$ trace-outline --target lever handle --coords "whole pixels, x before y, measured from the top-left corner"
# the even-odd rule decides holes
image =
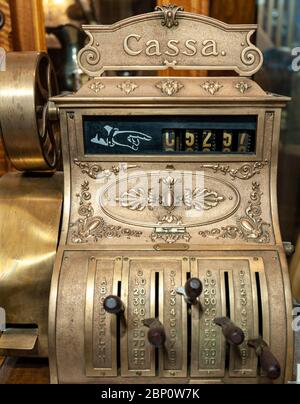
[[[244,333],[241,328],[237,327],[229,318],[225,317],[221,318],[215,318],[214,323],[222,328],[223,335],[230,344],[237,346],[241,345],[244,341],[245,337]]]
[[[153,318],[154,319],[148,319],[143,321],[144,325],[149,328],[148,335],[148,340],[150,344],[157,348],[161,348],[165,344],[166,340],[166,336],[165,329],[162,323],[157,319]]]
[[[197,278],[190,278],[186,283],[184,287],[180,287],[176,289],[176,292],[184,296],[187,303],[192,305],[196,305],[198,302],[198,298],[201,294],[203,290],[203,286],[201,281]]]
[[[192,304],[196,304],[197,303],[197,299],[201,294],[203,290],[203,286],[201,281],[197,278],[192,278],[188,280],[185,285],[185,291],[186,295]]]
[[[264,372],[266,372],[267,376],[270,380],[274,380],[278,379],[281,375],[281,369],[280,365],[278,361],[271,351],[268,345],[262,338],[252,340],[248,341],[248,346],[255,349],[257,355],[260,359],[261,367]]]
[[[104,306],[105,311],[111,314],[119,315],[124,313],[125,309],[125,307],[122,301],[118,296],[111,295],[106,297],[103,303],[103,308]]]

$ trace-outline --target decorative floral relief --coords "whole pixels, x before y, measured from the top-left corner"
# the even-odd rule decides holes
[[[213,165],[203,165],[203,168],[210,169],[217,173],[219,172],[226,176],[228,174],[231,176],[232,180],[238,179],[243,180],[247,180],[251,179],[256,175],[260,174],[262,169],[269,165],[269,161],[264,161],[266,162],[249,163],[243,164],[240,168],[234,169],[227,165],[227,166],[219,164]]]
[[[97,94],[103,89],[105,88],[105,86],[102,82],[98,81],[94,81],[89,87],[91,90]]]
[[[139,86],[133,82],[131,81],[126,81],[116,86],[127,95],[128,95],[135,91]]]
[[[220,84],[220,83],[212,81],[208,81],[201,85],[201,86],[203,89],[212,95],[215,95],[222,87],[223,89],[223,85]]]
[[[168,80],[164,80],[159,83],[156,84],[156,87],[161,90],[162,93],[168,96],[172,96],[178,93],[184,87],[181,83],[176,80],[170,79],[166,79]]]
[[[135,165],[126,166],[128,165],[126,165],[114,166],[113,165],[111,169],[104,169],[99,165],[94,163],[82,162],[78,161],[80,160],[75,159],[74,164],[80,168],[82,173],[87,175],[91,178],[94,179],[98,179],[102,177],[107,179],[111,177],[113,175],[117,176],[122,170],[122,167],[124,167],[124,171],[131,169],[137,168],[139,166]]]
[[[179,23],[176,17],[177,17],[177,13],[180,11],[184,11],[185,10],[181,7],[177,7],[179,6],[168,4],[170,5],[157,6],[154,11],[159,11],[162,13],[163,17],[162,25],[168,27],[166,28],[171,28],[174,26],[178,26]]]
[[[248,83],[243,81],[238,82],[235,86],[235,87],[239,92],[243,94],[248,91],[251,87],[252,86]]]
[[[102,217],[94,216],[94,210],[90,201],[92,197],[89,188],[89,182],[85,180],[81,187],[81,193],[76,195],[80,199],[78,213],[81,218],[71,225],[71,227],[76,229],[72,233],[71,239],[73,243],[81,243],[98,242],[99,240],[125,237],[129,238],[134,237],[139,238],[143,233],[118,226],[108,225]]]
[[[180,232],[174,233],[165,233],[153,232],[151,236],[151,240],[154,242],[158,242],[156,241],[160,240],[168,244],[173,244],[177,242],[182,240],[188,242],[191,240],[191,235],[187,232],[185,231],[181,233]]]
[[[207,189],[202,189],[196,188],[194,191],[190,190],[186,190],[184,194],[184,203],[187,210],[194,209],[200,211],[207,211],[218,206],[220,203],[225,201],[225,197],[221,196],[217,192],[213,192]]]
[[[182,218],[175,215],[173,213],[178,207],[180,201],[187,211],[188,210],[194,209],[198,211],[207,211],[217,207],[220,203],[225,201],[225,197],[218,194],[217,192],[206,189],[197,188],[193,190],[186,189],[183,196],[179,201],[175,194],[175,185],[177,180],[170,176],[160,180],[169,187],[163,195],[155,196],[151,188],[149,191],[142,188],[133,188],[122,194],[121,197],[116,201],[123,207],[133,211],[144,211],[147,207],[149,211],[153,211],[155,207],[161,207],[168,212],[158,219],[158,225],[171,224],[182,225]]]
[[[212,230],[199,232],[199,235],[204,238],[229,239],[236,239],[240,238],[248,242],[265,243],[270,243],[270,234],[269,230],[271,226],[263,221],[261,203],[263,194],[260,189],[260,184],[253,182],[252,187],[252,192],[250,196],[250,200],[244,216],[237,219],[237,226],[231,226],[223,227],[220,229],[216,228]]]

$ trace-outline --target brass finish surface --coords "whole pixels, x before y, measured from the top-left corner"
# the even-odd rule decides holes
[[[50,59],[47,54],[35,52],[16,52],[7,54],[7,64],[6,71],[0,73],[0,107],[1,117],[0,122],[2,134],[7,154],[15,168],[21,171],[50,171],[55,169],[59,161],[60,145],[57,123],[52,123],[47,121],[48,109],[48,98],[58,93],[56,80]]]
[[[116,260],[110,259],[98,261],[95,257],[91,257],[89,264],[88,282],[86,298],[85,321],[85,335],[86,341],[85,346],[86,358],[87,376],[117,376],[117,349],[116,345],[117,331],[117,320],[115,316],[107,313],[102,306],[106,296],[118,293],[118,279],[121,277],[119,273],[120,269],[118,264],[122,259]]]
[[[173,46],[193,37],[195,25],[207,40],[213,38],[212,50],[221,44],[224,36],[232,48],[225,54],[240,58],[240,47],[245,46],[246,40],[234,46],[231,33],[251,32],[255,27],[226,26],[211,19],[184,13],[177,7],[160,7],[156,13],[135,17],[109,27],[85,27],[91,42],[79,53],[79,64],[93,78],[75,94],[50,99],[59,108],[62,130],[65,167],[65,205],[62,235],[53,277],[50,305],[50,364],[53,383],[180,383],[284,383],[291,379],[293,347],[291,324],[292,313],[291,296],[286,261],[279,228],[276,193],[277,161],[281,109],[290,99],[266,93],[255,82],[245,77],[191,78],[176,77],[168,78],[146,77],[126,79],[118,77],[100,77],[101,72],[123,66],[142,69],[189,68],[224,67],[226,55],[220,53],[201,65],[192,55],[188,64],[181,53],[171,60],[161,57],[148,55],[157,45],[156,52],[171,50],[166,40],[174,39]],[[87,118],[120,117],[159,118],[204,117],[213,120],[215,116],[233,117],[250,115],[257,117],[256,151],[251,154],[133,154],[87,154],[84,144],[83,120]],[[275,382],[268,379],[260,367],[254,350],[248,347],[247,340],[260,337],[267,343],[283,370],[281,377]],[[214,318],[227,317],[244,332],[245,340],[239,347],[229,345]],[[184,196],[182,206],[176,206],[174,183],[186,171],[192,172],[194,203]],[[194,304],[179,293],[189,278],[199,278],[203,285],[203,292]],[[147,337],[149,319],[154,319],[166,336],[166,342],[156,352]],[[120,315],[108,314],[102,307],[103,300],[110,295],[120,297],[126,310]],[[153,206],[152,187],[139,185],[141,180],[149,180],[151,175],[151,183],[168,184],[168,195],[159,194],[159,200],[169,202]],[[253,47],[243,74],[259,68],[262,54]],[[195,174],[203,172],[204,190],[196,188]],[[116,204],[109,204],[114,182],[120,191],[114,196]],[[144,48],[143,38],[151,41],[149,27],[154,28],[155,38]],[[118,50],[114,56],[105,50],[108,44]],[[124,164],[128,164],[128,178],[124,180]],[[196,212],[201,204],[206,208],[200,215]],[[84,323],[85,333],[76,332]],[[136,52],[143,48],[141,53],[132,55],[132,46]],[[196,23],[189,31],[186,25]],[[203,201],[197,200],[197,195],[203,195]]]
[[[49,317],[49,354],[52,383],[157,383],[250,383],[284,383],[291,380],[293,351],[292,318],[292,303],[286,259],[278,222],[276,186],[281,110],[290,99],[267,93],[248,77],[171,78],[155,77],[100,77],[105,70],[225,69],[232,69],[242,76],[251,76],[262,64],[262,53],[249,41],[256,26],[229,26],[207,17],[186,13],[176,6],[160,6],[156,12],[134,17],[108,27],[99,26],[83,27],[91,40],[79,54],[79,65],[92,78],[75,94],[46,98],[45,111],[47,122],[60,118],[64,164],[64,208],[59,247],[56,253],[61,202],[60,176],[42,178],[18,176],[6,177],[0,191],[1,246],[0,285],[0,305],[8,308],[9,322],[38,328],[37,354],[46,354],[46,320],[49,285],[53,260],[56,255],[51,287]],[[203,138],[202,153],[152,153],[138,147],[151,136],[122,129],[122,122],[148,122],[149,127],[158,117],[163,121],[214,122],[219,115],[221,122],[240,123],[251,122],[256,131],[254,150],[232,152],[225,140],[225,126],[220,141],[222,152],[212,151]],[[41,110],[32,101],[32,89],[39,77],[37,73],[28,84],[20,87],[31,94],[18,101],[25,116],[24,131],[29,134],[29,151],[24,148],[17,136],[8,138],[7,134],[14,129],[8,117],[1,121],[5,141],[16,163],[26,170],[46,169],[32,124]],[[276,381],[268,377],[248,341],[263,339],[283,371]],[[216,323],[216,318],[227,318],[246,336],[240,346],[233,346]],[[177,204],[176,185],[183,183],[185,172],[189,172],[191,181]],[[195,297],[185,285],[194,278],[200,281],[204,291]],[[105,299],[112,295],[119,304],[117,312],[104,307]],[[32,69],[41,56],[35,55],[25,58]],[[12,104],[16,84],[12,80],[9,95]],[[203,174],[203,186],[197,182],[199,171]],[[87,130],[86,121],[97,125]],[[116,152],[119,145],[131,148]],[[31,71],[25,65],[24,77]],[[154,329],[160,339],[153,338]],[[23,77],[19,68],[18,80]]]
[[[24,354],[47,357],[48,353],[48,327],[47,320],[50,285],[53,265],[58,241],[62,202],[62,182],[63,176],[59,174],[45,177],[29,177],[21,174],[11,173],[1,178],[0,183],[0,306],[6,310],[6,320],[8,325],[12,324],[15,329],[17,325],[21,332],[23,327],[37,328],[38,336],[38,341],[34,350]],[[20,351],[14,350],[10,354],[20,355]],[[24,348],[21,343],[19,349]]]
[[[285,296],[278,255],[277,251],[261,252],[256,257],[257,252],[199,252],[195,254],[160,253],[153,257],[152,253],[131,252],[117,257],[114,252],[76,251],[67,248],[62,256],[58,304],[55,324],[56,330],[57,366],[60,383],[150,383],[175,383],[186,383],[190,380],[209,381],[221,380],[226,383],[244,383],[269,382],[258,366],[255,352],[244,344],[240,346],[238,352],[233,349],[226,350],[226,342],[220,328],[212,324],[215,314],[225,315],[228,310],[235,312],[235,323],[242,328],[249,339],[258,334],[258,322],[263,324],[262,334],[283,369],[283,375],[275,383],[282,383],[289,378],[289,365],[286,365],[286,352],[290,347],[290,342],[282,331],[290,325],[290,319],[285,310]],[[84,307],[86,288],[85,282],[88,264],[92,260],[102,274],[101,268],[110,268],[110,278],[114,277],[114,282],[121,281],[122,300],[127,308],[124,321],[113,316],[105,321],[100,321],[98,316],[94,318],[93,329],[88,328],[88,333],[73,333],[84,323],[86,314]],[[182,284],[189,274],[201,277],[205,286],[199,305],[192,307],[191,328],[188,327],[187,319],[188,307],[183,297],[174,294],[173,283]],[[149,314],[154,315],[158,309],[159,320],[165,327],[167,339],[165,347],[161,348],[157,363],[152,349],[147,339],[147,328],[142,326],[142,320]],[[84,347],[89,345],[92,334],[98,343],[100,338],[107,335],[94,349],[95,358],[101,359],[101,352],[106,355],[102,359],[102,368],[95,369],[94,375],[85,371],[85,361],[90,359],[84,356]],[[266,300],[257,290],[257,273],[261,280],[264,276],[269,285],[273,285]],[[121,352],[119,373],[116,368],[111,377],[111,359],[115,357],[111,352]],[[115,338],[115,327],[111,328],[111,322],[119,321],[123,331]],[[233,289],[231,284],[235,278],[244,286]],[[103,290],[103,298],[111,292],[109,287]],[[98,300],[94,300],[94,310],[99,310]],[[226,285],[224,273],[228,273],[229,284]],[[268,294],[268,290],[261,281],[260,285]],[[176,333],[171,329],[177,324]],[[261,307],[258,301],[258,295],[262,301]],[[74,289],[77,293],[74,301]],[[188,349],[188,340],[192,343]],[[172,278],[173,270],[176,277]],[[104,359],[108,365],[104,366]]]
[[[0,339],[0,350],[9,350],[32,351],[36,344],[38,337],[38,329],[6,329],[3,333]]]

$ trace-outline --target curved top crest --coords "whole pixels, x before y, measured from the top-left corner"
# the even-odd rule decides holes
[[[185,13],[182,8],[173,5],[156,7],[155,12],[140,15],[129,18],[109,26],[94,25],[82,27],[91,41],[81,50],[78,56],[78,62],[81,69],[91,77],[100,77],[105,71],[114,70],[164,70],[170,67],[176,70],[232,70],[243,76],[250,76],[256,73],[261,67],[263,63],[263,54],[251,41],[251,37],[257,29],[257,25],[229,25],[209,17],[191,13]]]

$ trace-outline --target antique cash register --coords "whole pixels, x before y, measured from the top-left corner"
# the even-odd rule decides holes
[[[1,73],[1,127],[7,151],[16,167],[25,173],[6,176],[0,181],[1,243],[0,279],[0,306],[5,307],[8,325],[0,340],[2,352],[16,355],[49,356],[52,383],[283,383],[291,380],[293,359],[292,300],[286,258],[279,227],[276,190],[277,162],[281,111],[289,99],[265,92],[251,78],[263,65],[262,53],[250,42],[257,26],[230,26],[210,18],[184,12],[177,6],[157,7],[155,12],[130,18],[111,26],[83,26],[89,40],[78,56],[79,67],[91,78],[76,94],[57,96],[51,66],[46,55],[26,54],[9,54],[7,62],[7,72]],[[168,69],[210,71],[207,77],[111,76],[114,71],[164,71]],[[58,122],[60,126],[64,171],[64,197],[62,219],[60,224],[61,174],[53,174],[59,163]],[[212,70],[232,71],[230,77],[213,77]],[[18,240],[21,251],[17,250],[14,240]],[[21,212],[13,207],[21,203]],[[21,200],[26,188],[26,201]],[[49,325],[47,310],[49,301]]]

